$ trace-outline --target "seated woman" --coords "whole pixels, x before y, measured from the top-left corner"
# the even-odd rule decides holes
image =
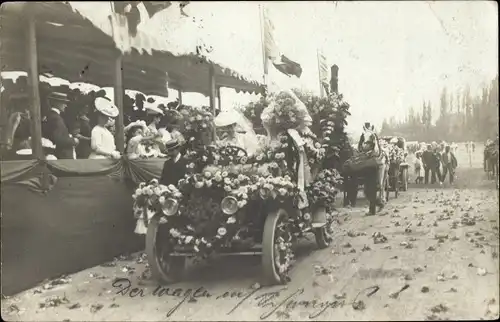
[[[91,130],[91,153],[88,159],[104,159],[109,158],[118,159],[122,156],[120,154],[116,149],[115,140],[113,134],[107,129],[106,125],[112,121],[119,113],[118,109],[109,99],[101,97],[95,98],[95,107],[98,112],[97,121],[97,125]]]
[[[227,146],[229,145],[238,147],[246,151],[249,156],[255,154],[259,149],[259,141],[250,122],[243,116],[243,114],[235,110],[222,111],[214,120],[217,131],[220,135],[216,142],[217,146]]]
[[[154,135],[145,136],[146,133],[148,133],[146,123],[143,121],[137,121],[131,123],[124,128],[124,130],[126,137],[126,149],[125,149],[128,159],[135,159],[145,157],[147,156],[147,152],[143,142],[153,140],[157,137]]]

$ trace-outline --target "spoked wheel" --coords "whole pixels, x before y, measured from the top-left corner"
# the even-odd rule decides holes
[[[173,283],[180,280],[185,267],[185,257],[175,256],[171,256],[173,248],[168,239],[169,233],[168,224],[160,224],[161,215],[155,215],[150,221],[148,227],[146,238],[146,252],[153,279],[163,283]]]
[[[267,285],[283,284],[287,282],[286,270],[287,270],[288,261],[287,257],[292,255],[286,251],[290,251],[291,235],[287,227],[288,215],[286,211],[282,209],[276,211],[269,214],[266,219],[264,227],[262,246],[262,266],[264,283]]]
[[[332,222],[328,222],[330,223],[324,225],[323,227],[314,229],[314,233],[316,242],[318,246],[318,248],[323,249],[329,247],[333,240],[333,235]]]

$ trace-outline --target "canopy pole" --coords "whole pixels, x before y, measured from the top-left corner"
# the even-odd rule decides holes
[[[114,73],[115,77],[114,88],[114,101],[119,111],[119,113],[115,122],[116,131],[115,135],[116,145],[119,152],[123,154],[125,146],[124,133],[124,119],[123,110],[124,112],[123,103],[124,92],[123,81],[122,59],[122,55],[123,54],[119,53],[115,61],[115,68]]]
[[[39,76],[38,69],[37,48],[37,44],[34,13],[29,9],[24,12],[26,12],[28,27],[27,33],[28,65],[28,76],[29,88],[31,92],[31,128],[32,130],[31,141],[33,156],[39,159],[44,159],[44,155],[43,151],[41,137],[42,139],[41,120],[41,106],[39,88]]]
[[[220,87],[217,87],[217,97],[218,107],[218,111],[220,112],[222,111],[221,106],[222,108],[221,102],[221,98]]]
[[[210,65],[209,70],[209,87],[210,93],[209,97],[210,107],[212,111],[214,118],[216,115],[216,106],[215,102],[216,94],[215,70],[213,65]],[[216,129],[214,125],[213,132],[213,140],[215,140],[216,136]]]
[[[182,91],[180,90],[178,90],[178,96],[179,104],[182,104]]]

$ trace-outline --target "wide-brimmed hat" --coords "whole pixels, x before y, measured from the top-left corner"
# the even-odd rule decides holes
[[[133,122],[124,127],[124,133],[128,134],[128,133],[131,129],[139,127],[143,129],[143,131],[145,131],[147,130],[147,126],[145,121],[141,120],[140,120]]]
[[[47,149],[52,149],[52,150],[56,148],[56,146],[53,142],[48,139],[41,137],[42,148]],[[33,152],[34,151],[30,148],[24,148],[26,149],[21,149],[16,151],[16,154],[19,155],[31,155]]]
[[[69,100],[67,94],[59,92],[53,92],[48,95],[48,99],[50,100],[62,102],[69,102]]]
[[[119,112],[118,108],[108,99],[104,97],[97,97],[94,102],[97,111],[101,113],[106,116],[114,118],[118,116]]]
[[[164,115],[164,114],[163,110],[158,107],[157,104],[146,101],[143,102],[144,110],[145,110],[147,114],[152,115]]]
[[[166,149],[169,151],[179,148],[181,145],[177,139],[173,139],[168,141],[164,144]]]
[[[228,126],[234,124],[236,124],[238,120],[238,115],[232,111],[230,110],[228,111],[223,111],[217,115],[214,121],[216,127],[223,127]]]

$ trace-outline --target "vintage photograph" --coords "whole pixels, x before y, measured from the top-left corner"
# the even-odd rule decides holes
[[[499,124],[498,1],[75,1],[11,2],[0,4],[1,319],[8,321],[359,321],[498,320],[500,308],[499,246]]]

